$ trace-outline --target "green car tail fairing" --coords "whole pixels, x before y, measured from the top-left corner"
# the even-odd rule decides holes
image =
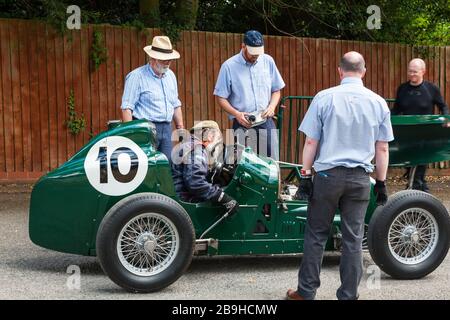
[[[140,184],[132,192],[142,192],[150,190],[166,194],[171,197],[175,196],[173,184],[166,180],[171,174],[167,158],[155,150],[155,127],[148,121],[135,121],[127,124],[120,125],[111,130],[100,133],[64,164],[41,178],[34,186],[31,197],[29,231],[31,240],[38,245],[58,251],[86,255],[96,254],[93,250],[96,230],[103,216],[110,207],[129,193],[121,187],[125,183],[117,183],[109,190],[99,191],[93,185],[109,185],[115,180],[114,174],[120,177],[120,170],[106,161],[107,157],[112,158],[114,150],[105,149],[102,145],[108,146],[108,140],[112,137],[126,139],[120,147],[129,148],[117,156],[124,156],[128,150],[131,163],[130,173],[135,166],[145,171],[145,176],[140,177]],[[147,164],[138,166],[136,154]],[[88,177],[87,173],[93,169],[98,173]],[[91,155],[91,162],[87,163],[89,151]],[[90,177],[93,183],[89,181]]]
[[[405,116],[392,116],[391,119],[393,127],[395,140],[389,144],[390,160],[390,166],[412,166],[450,160],[450,115],[435,115]]]

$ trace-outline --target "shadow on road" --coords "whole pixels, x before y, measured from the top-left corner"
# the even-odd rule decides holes
[[[96,275],[104,274],[98,261],[95,257],[87,257],[70,255],[56,254],[58,255],[50,254],[47,255],[43,255],[32,257],[21,257],[16,259],[12,259],[2,262],[6,265],[11,268],[23,271],[38,272],[62,272],[66,273],[68,267],[73,265],[78,266],[83,274]]]
[[[249,270],[261,271],[274,269],[284,270],[288,270],[294,267],[298,267],[301,261],[302,255],[291,255],[285,256],[280,255],[276,256],[225,256],[203,257],[194,257],[190,266],[187,272],[192,274],[203,273],[230,272]],[[87,257],[49,252],[48,254],[44,253],[33,257],[19,257],[3,261],[3,263],[10,268],[24,271],[43,272],[66,272],[67,268],[72,265],[78,266],[83,274],[90,275],[100,275],[104,274],[99,262],[96,257]],[[332,268],[339,266],[340,255],[336,253],[329,253],[324,256],[323,265],[324,268]]]
[[[218,272],[235,272],[245,270],[251,270],[260,271],[277,269],[281,271],[284,270],[288,270],[299,266],[303,255],[278,255],[276,256],[231,256],[199,257],[194,257],[188,272],[193,273]],[[335,253],[331,254],[325,254],[323,261],[323,268],[331,268],[339,265],[340,255]]]

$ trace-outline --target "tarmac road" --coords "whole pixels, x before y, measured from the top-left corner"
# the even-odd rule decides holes
[[[296,287],[298,266],[302,255],[262,257],[198,257],[194,259],[186,274],[169,287],[159,292],[150,294],[129,294],[114,284],[103,272],[96,258],[59,253],[35,246],[28,238],[28,207],[30,195],[30,186],[10,186],[0,185],[0,299],[169,299],[173,300],[184,299],[283,299],[287,289]],[[369,254],[365,252],[364,259],[367,273],[361,282],[360,291],[360,299],[450,299],[450,255],[448,255],[439,268],[423,279],[411,281],[393,280],[382,272],[379,282],[373,280],[373,263]],[[322,285],[317,294],[317,299],[335,299],[335,292],[339,285],[339,254],[332,253],[325,255],[321,278]],[[441,199],[450,210],[450,190],[449,181],[438,181],[430,185],[433,193]],[[80,271],[80,281],[71,273],[67,273],[69,266],[77,266]],[[392,186],[390,192],[402,189],[402,186]]]

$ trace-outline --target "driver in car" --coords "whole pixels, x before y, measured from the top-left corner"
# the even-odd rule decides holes
[[[172,155],[172,174],[177,195],[184,201],[191,202],[201,202],[210,200],[223,206],[230,215],[237,211],[238,207],[237,201],[225,193],[221,187],[208,181],[208,164],[210,161],[215,147],[222,143],[222,137],[220,129],[216,121],[206,120],[197,123],[191,128],[190,133],[189,141],[183,143],[175,149]]]

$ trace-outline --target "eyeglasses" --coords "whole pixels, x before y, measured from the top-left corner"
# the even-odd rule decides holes
[[[168,65],[173,61],[171,60],[161,60],[157,59],[157,62],[161,64]]]

